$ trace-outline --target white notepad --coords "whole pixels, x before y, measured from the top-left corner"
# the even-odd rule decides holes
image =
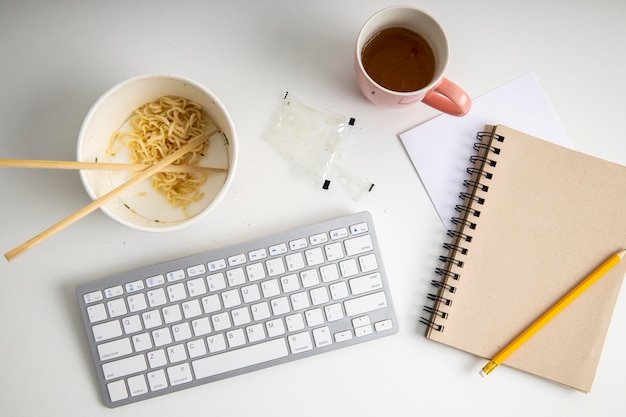
[[[503,124],[534,136],[547,139],[562,146],[571,147],[571,143],[535,75],[531,72],[520,77],[473,100],[473,105],[469,114],[463,117],[452,116],[444,114],[399,135],[439,215],[447,229],[455,228],[450,221],[456,214],[454,207],[459,203],[458,192],[459,186],[468,176],[466,169],[470,156],[474,154],[473,147],[475,134],[489,124]]]

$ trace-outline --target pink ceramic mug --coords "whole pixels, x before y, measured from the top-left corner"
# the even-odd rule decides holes
[[[453,115],[462,116],[468,113],[471,107],[472,100],[465,91],[457,85],[443,76],[448,62],[448,43],[445,33],[439,24],[430,16],[421,10],[407,6],[395,6],[381,10],[373,16],[365,23],[360,32],[357,40],[355,52],[355,71],[359,87],[365,96],[375,104],[390,107],[403,107],[420,101],[438,110]],[[362,50],[372,37],[382,30],[391,27],[397,27],[409,29],[423,36],[432,48],[435,56],[435,71],[432,80],[424,87],[418,90],[406,92],[395,91],[384,87],[374,81],[366,71],[362,61]]]

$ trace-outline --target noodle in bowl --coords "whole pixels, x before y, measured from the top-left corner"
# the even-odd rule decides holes
[[[162,174],[146,180],[109,200],[101,208],[108,216],[126,226],[143,231],[171,231],[190,225],[207,215],[221,200],[231,184],[237,163],[237,139],[234,126],[226,109],[214,94],[201,85],[184,77],[158,74],[139,76],[122,82],[101,96],[88,112],[80,130],[77,149],[78,161],[93,162],[134,163],[152,164],[198,135],[206,135],[206,143],[173,164],[223,168],[223,171],[206,174]],[[87,192],[92,199],[101,197],[129,179],[132,173],[123,171],[80,170],[81,179]],[[177,123],[166,123],[165,117],[172,119]]]

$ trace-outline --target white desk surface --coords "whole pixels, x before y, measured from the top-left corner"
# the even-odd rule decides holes
[[[485,380],[477,374],[484,361],[425,339],[423,326],[417,323],[446,233],[397,135],[438,114],[424,105],[398,110],[376,108],[359,93],[352,72],[352,50],[358,30],[369,16],[393,1],[126,1],[96,2],[0,1],[0,158],[72,159],[82,118],[99,95],[123,79],[144,73],[171,72],[195,79],[212,89],[228,107],[238,130],[241,164],[230,192],[213,214],[190,229],[167,234],[150,234],[130,231],[97,211],[13,261],[0,260],[0,414],[4,416],[195,415],[234,416],[406,416],[425,415],[486,416],[616,416],[625,414],[626,334],[626,293],[620,295],[591,394],[582,394],[502,366]],[[75,285],[114,273],[218,247],[360,210],[369,210],[374,217],[401,327],[395,336],[165,396],[109,411],[101,402],[74,293]],[[623,0],[427,1],[408,1],[428,11],[441,22],[449,37],[451,56],[447,75],[475,97],[530,71],[535,72],[576,149],[626,165],[626,138],[623,128],[626,86],[626,4]],[[301,178],[263,137],[283,90],[356,119],[357,127],[343,156],[349,169],[375,183],[373,191],[358,202],[348,198],[339,186],[325,191]],[[2,254],[89,203],[76,172],[1,169],[0,247]]]

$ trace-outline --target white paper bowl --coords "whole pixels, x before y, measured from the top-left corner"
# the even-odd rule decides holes
[[[77,149],[77,161],[131,163],[129,153],[122,145],[114,157],[106,156],[113,132],[122,129],[136,109],[160,97],[169,95],[183,97],[201,104],[204,111],[222,131],[212,137],[209,150],[199,165],[229,168],[225,173],[210,174],[209,179],[202,189],[205,195],[199,202],[194,202],[184,210],[173,206],[161,195],[154,190],[149,179],[112,198],[101,207],[102,211],[121,224],[137,230],[158,232],[177,230],[192,224],[207,215],[225,195],[233,179],[238,158],[236,130],[226,108],[213,93],[198,83],[180,76],[155,74],[135,77],[118,84],[99,98],[86,115],[79,133]],[[125,172],[81,170],[80,175],[84,186],[91,199],[98,199],[128,179],[130,174]]]

